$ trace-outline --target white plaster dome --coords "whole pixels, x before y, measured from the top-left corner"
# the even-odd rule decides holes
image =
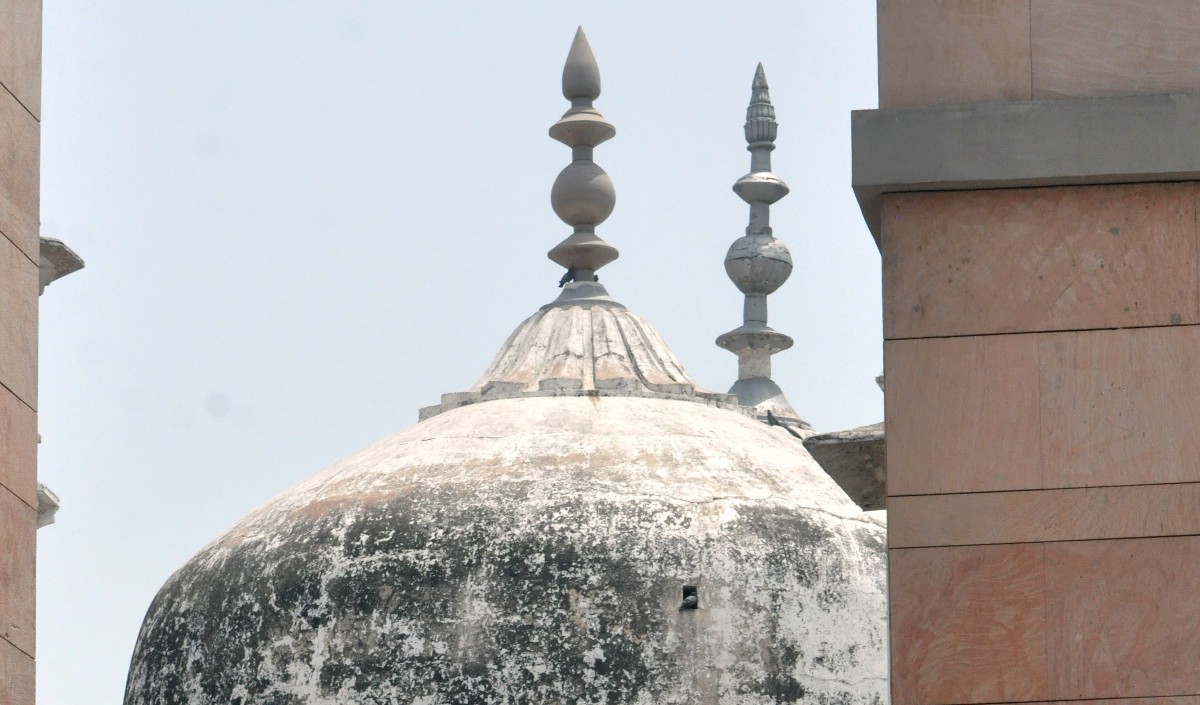
[[[166,583],[149,610],[132,660],[126,705],[170,703],[489,703],[886,703],[885,531],[859,511],[792,435],[709,398],[636,395],[626,387],[616,390],[576,389],[549,396],[542,389],[449,409],[359,452],[270,501],[194,557]],[[588,306],[566,305],[563,326],[587,312],[588,320],[609,321],[611,312],[593,318]],[[685,585],[697,588],[697,609],[681,609]],[[557,325],[546,334],[568,339]]]
[[[802,702],[823,705],[881,705],[886,699],[885,529],[863,515],[800,443],[808,431],[757,422],[754,407],[775,425],[796,416],[769,377],[769,355],[792,341],[766,327],[765,298],[747,303],[747,324],[723,337],[743,361],[743,399],[700,389],[650,325],[608,296],[594,272],[618,255],[594,230],[612,209],[611,181],[591,160],[592,149],[615,133],[591,104],[600,92],[599,70],[581,29],[576,34],[563,75],[563,91],[572,106],[550,133],[572,148],[572,164],[554,184],[553,207],[574,229],[548,256],[566,269],[561,297],[520,324],[475,385],[421,411],[420,423],[344,460],[268,502],[199,553],[169,579],[148,610],[132,660],[125,705],[342,705],[347,703],[419,705],[761,705]],[[748,139],[774,139],[774,125],[761,66],[757,72]],[[756,172],[751,196],[782,196]],[[773,239],[764,256],[791,259]],[[768,155],[770,144],[755,141],[750,147]]]

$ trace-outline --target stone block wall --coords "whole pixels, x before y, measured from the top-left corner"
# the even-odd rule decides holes
[[[39,162],[41,55],[41,0],[0,0],[0,705],[31,705],[34,701],[34,616],[35,532],[37,524],[36,458],[37,440],[37,341],[39,277]]]
[[[1200,75],[1195,62],[1195,42],[1200,33],[1200,4],[1187,0],[878,0],[879,104],[881,108],[967,103],[1187,92],[1200,91]]]
[[[1197,179],[1164,167],[1161,181],[1143,173],[1134,184],[1106,174],[1093,182],[1064,165],[1039,164],[1041,187],[980,187],[981,178],[955,185],[953,163],[939,184],[887,193],[871,204],[883,263],[892,681],[893,705],[1077,701],[1195,701],[1200,688],[1200,421],[1200,244]],[[967,120],[1003,104],[1086,107],[1084,100],[1200,90],[1200,3],[1187,0],[879,0],[880,110],[918,122],[942,107]],[[883,151],[856,159],[888,160]]]

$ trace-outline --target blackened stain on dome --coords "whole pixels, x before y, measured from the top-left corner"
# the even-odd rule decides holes
[[[858,589],[828,557],[828,546],[838,544],[834,527],[775,508],[740,507],[741,519],[722,540],[692,532],[689,507],[662,500],[616,505],[599,502],[573,507],[579,526],[559,524],[557,507],[544,507],[517,522],[505,504],[483,501],[464,489],[455,499],[462,516],[448,515],[444,497],[416,492],[358,511],[330,513],[313,522],[294,522],[276,547],[253,541],[211,548],[177,574],[152,605],[130,683],[131,702],[195,702],[188,694],[198,688],[205,702],[290,702],[302,685],[328,698],[353,693],[368,703],[426,693],[440,702],[503,703],[558,694],[583,701],[635,702],[643,694],[662,702],[688,678],[702,643],[674,644],[671,634],[688,628],[676,623],[679,577],[701,574],[715,608],[728,608],[730,589],[722,584],[718,561],[755,576],[763,594],[737,596],[732,602],[752,603],[764,633],[747,635],[743,654],[763,675],[741,690],[784,702],[798,702],[807,692],[793,674],[804,668],[802,648],[791,643],[781,617],[814,594],[822,607],[835,610],[842,602],[821,596]],[[684,530],[665,540],[647,540],[665,513]]]
[[[197,555],[167,582],[148,613],[130,671],[126,705],[156,703],[461,703],[465,705],[568,702],[756,705],[781,702],[878,703],[886,686],[883,528],[764,494],[690,501],[662,492],[628,492],[573,466],[535,484],[502,467],[491,470],[477,462],[472,472],[493,477],[489,481],[445,480],[457,470],[424,465],[393,487],[336,496],[305,493],[303,501],[277,500]],[[680,610],[680,585],[696,585],[704,597],[697,610]],[[696,474],[677,473],[692,486]]]

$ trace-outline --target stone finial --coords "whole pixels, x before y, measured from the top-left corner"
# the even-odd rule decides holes
[[[577,31],[564,66],[562,81],[563,96],[571,102],[576,98],[585,98],[589,104],[600,96],[601,82],[598,66],[585,34],[580,26]]]
[[[551,201],[555,213],[573,229],[573,233],[548,252],[548,258],[569,270],[563,281],[592,286],[587,288],[597,290],[595,271],[618,257],[618,250],[595,234],[595,227],[608,218],[615,205],[615,193],[611,180],[604,170],[592,161],[594,147],[615,136],[615,129],[593,106],[593,102],[600,94],[601,83],[599,69],[581,26],[577,31],[563,70],[562,83],[563,94],[571,103],[571,107],[548,131],[552,138],[572,148],[572,162],[560,172],[552,188]],[[572,294],[569,284],[564,296]]]
[[[784,243],[773,236],[769,218],[769,207],[789,193],[787,185],[771,172],[771,156],[778,128],[764,70],[760,62],[755,73],[744,131],[751,157],[751,172],[737,180],[732,189],[750,206],[749,223],[745,235],[732,244],[725,258],[726,272],[737,288],[745,295],[743,325],[720,336],[717,345],[738,355],[740,375],[729,392],[736,394],[741,405],[754,408],[758,414],[798,423],[807,427],[792,408],[779,387],[771,378],[771,355],[789,348],[794,344],[792,338],[767,326],[767,296],[777,290],[790,276],[792,269],[790,252]]]

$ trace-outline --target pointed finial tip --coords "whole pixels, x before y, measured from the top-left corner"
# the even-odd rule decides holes
[[[594,100],[600,95],[601,85],[599,69],[582,26],[578,26],[563,70],[562,81],[563,96],[569,100],[580,98]]]
[[[754,89],[765,89],[769,88],[762,63],[759,62],[756,70],[752,87]]]

